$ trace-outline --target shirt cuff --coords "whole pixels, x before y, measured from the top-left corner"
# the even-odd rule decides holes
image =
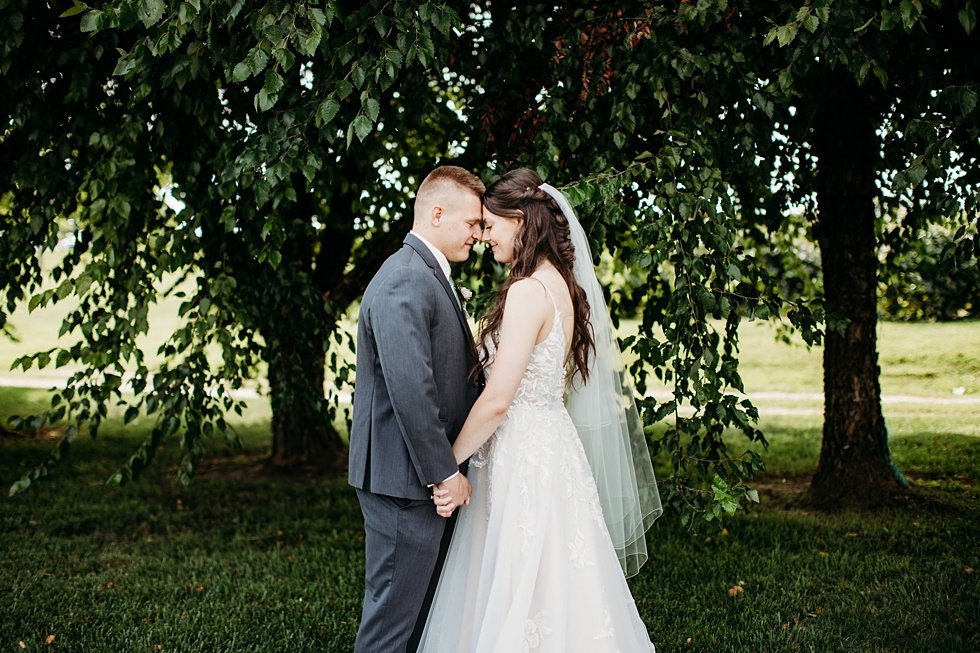
[[[441,483],[444,483],[454,478],[460,474],[462,472],[458,471],[453,474],[442,481]],[[435,484],[431,484],[426,487],[434,487]]]

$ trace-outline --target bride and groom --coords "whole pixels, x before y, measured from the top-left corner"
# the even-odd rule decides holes
[[[646,559],[645,532],[662,510],[649,454],[584,232],[564,196],[527,168],[510,171],[486,189],[478,178],[462,168],[443,166],[428,174],[416,193],[413,227],[402,248],[384,263],[364,292],[359,318],[349,481],[356,489],[365,522],[365,597],[355,650],[361,653],[571,651],[649,652],[654,650],[625,581]],[[482,326],[477,348],[466,317],[464,299],[451,280],[450,262],[463,262],[478,241],[488,244],[496,261],[511,268]]]

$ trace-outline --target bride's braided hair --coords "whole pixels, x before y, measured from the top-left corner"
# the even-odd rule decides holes
[[[544,182],[537,173],[527,168],[520,168],[508,172],[486,189],[482,201],[487,210],[496,215],[512,219],[524,218],[523,226],[516,235],[510,274],[498,293],[491,309],[482,321],[480,342],[488,333],[496,346],[508,290],[515,281],[529,277],[542,262],[549,261],[563,278],[570,291],[574,315],[574,323],[569,357],[573,373],[580,375],[583,381],[588,379],[589,358],[595,347],[589,324],[589,305],[584,292],[573,276],[575,251],[571,241],[568,222],[555,200],[538,187]],[[481,363],[486,363],[488,353],[483,350]]]

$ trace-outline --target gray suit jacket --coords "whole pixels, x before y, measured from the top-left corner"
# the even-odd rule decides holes
[[[454,296],[454,291],[426,245],[409,233],[401,249],[387,259],[365,290],[359,313],[356,353],[356,373],[349,461],[349,483],[356,488],[378,494],[411,499],[428,499],[431,493],[427,485],[440,482],[459,470],[450,449],[482,387],[482,379],[473,383],[468,377],[476,362],[476,352],[468,324]]]

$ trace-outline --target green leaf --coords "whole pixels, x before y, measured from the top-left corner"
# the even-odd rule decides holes
[[[363,101],[363,107],[366,115],[373,124],[378,118],[380,110],[380,104],[377,99],[369,97]]]
[[[86,5],[76,1],[73,7],[63,12],[59,17],[64,18],[73,16],[82,13],[90,8]]]
[[[269,55],[265,50],[260,47],[257,47],[252,50],[246,58],[245,62],[252,74],[256,76],[264,70],[268,64],[269,59]]]
[[[872,68],[875,75],[882,87],[883,88],[887,88],[888,82],[888,75],[884,68],[874,61]]]
[[[719,474],[715,474],[712,480],[712,488],[715,498],[717,499],[726,494],[728,487],[726,482]]]
[[[373,123],[366,115],[361,114],[356,117],[353,123],[353,125],[356,135],[361,142],[363,142],[371,132]]]
[[[354,86],[359,89],[363,87],[366,78],[366,74],[363,68],[356,62],[351,68],[350,75]]]
[[[328,126],[337,114],[339,112],[340,106],[339,102],[332,98],[328,98],[319,105],[317,113],[318,125],[322,127],[324,126]]]
[[[622,149],[626,143],[626,139],[625,135],[621,132],[618,131],[613,134],[613,139],[614,143],[618,149]]]
[[[336,89],[337,97],[342,100],[349,96],[353,89],[353,85],[349,82],[345,80],[341,79],[336,82]]]
[[[264,112],[274,106],[277,97],[268,95],[270,94],[263,88],[254,97],[254,105],[257,111]]]
[[[150,27],[160,21],[163,15],[165,8],[163,0],[142,0],[141,4],[137,12],[138,16],[143,23],[145,27]]]
[[[442,11],[437,11],[432,17],[432,22],[437,29],[445,38],[449,38],[454,21],[454,16],[449,9]]]
[[[965,116],[973,111],[977,104],[977,93],[971,88],[966,88],[962,89],[959,99],[962,115]]]
[[[721,508],[729,515],[734,515],[737,510],[737,501],[734,496],[730,495],[725,495],[720,501]]]
[[[113,76],[125,76],[136,68],[136,61],[130,56],[121,56],[113,72]]]
[[[283,79],[274,69],[270,69],[266,74],[263,89],[271,95],[277,94],[283,88]]]
[[[138,417],[139,413],[139,408],[135,406],[130,406],[126,411],[124,417],[124,424],[128,424],[133,421]]]
[[[26,474],[14,483],[11,486],[8,493],[10,497],[12,497],[29,488],[31,484],[31,479]]]
[[[879,28],[881,32],[889,31],[895,27],[895,15],[888,9],[883,9],[881,13],[881,22]]]
[[[918,160],[912,164],[906,172],[907,178],[908,176],[910,186],[914,186],[920,183],[925,177],[928,171],[925,165],[919,160]]]
[[[305,38],[301,42],[301,50],[309,56],[313,56],[315,53],[320,43],[322,36],[322,29],[316,28]]]
[[[907,31],[911,29],[921,13],[921,7],[916,7],[916,3],[911,0],[901,0],[900,11],[903,24]]]
[[[200,3],[190,2],[181,2],[178,9],[178,19],[183,24],[191,23],[194,19],[200,13],[200,6],[195,7],[194,5]]]
[[[976,16],[972,6],[967,6],[958,12],[958,17],[960,22],[967,34],[971,34],[976,25]]]
[[[97,10],[93,10],[82,16],[80,23],[80,30],[85,33],[97,31],[101,25],[103,12]]]
[[[244,61],[235,66],[232,75],[232,82],[241,82],[248,78],[251,74],[251,71],[249,67]]]
[[[856,74],[856,80],[859,85],[863,85],[869,71],[871,67],[870,62],[865,61],[859,68]]]
[[[72,358],[71,353],[67,350],[62,350],[57,353],[55,367],[58,368],[62,367],[70,362]]]
[[[798,28],[796,23],[790,23],[777,28],[776,36],[780,47],[784,47],[790,44],[796,37]]]

